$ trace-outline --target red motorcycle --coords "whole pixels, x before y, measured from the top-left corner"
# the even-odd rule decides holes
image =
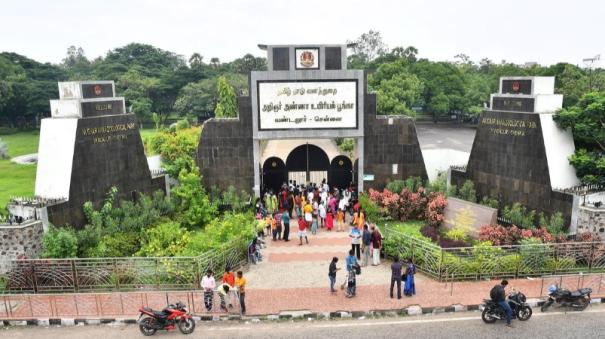
[[[181,302],[177,302],[176,305],[171,304],[159,312],[147,307],[142,307],[139,309],[140,315],[138,321],[140,330],[143,335],[148,336],[154,335],[157,330],[174,330],[176,326],[182,334],[191,334],[195,328],[195,322],[192,317],[188,312],[185,306]]]

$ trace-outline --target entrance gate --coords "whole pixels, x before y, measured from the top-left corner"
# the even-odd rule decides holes
[[[314,183],[318,184],[322,182],[322,180],[329,180],[328,175],[330,168],[330,164],[328,156],[320,147],[307,143],[307,144],[299,146],[290,152],[286,161],[286,168],[289,180],[296,180],[297,184],[306,183]]]
[[[331,187],[335,187],[341,189],[348,187],[353,180],[353,168],[351,160],[347,156],[341,155],[336,157],[331,161],[329,183]]]
[[[276,157],[270,157],[264,162],[262,170],[262,183],[265,190],[270,189],[274,192],[278,192],[282,184],[286,182],[287,176],[286,167],[284,163],[280,158]]]

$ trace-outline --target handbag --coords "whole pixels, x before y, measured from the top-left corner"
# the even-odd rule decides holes
[[[361,273],[361,266],[358,264],[354,265],[353,267],[356,275],[360,275]]]

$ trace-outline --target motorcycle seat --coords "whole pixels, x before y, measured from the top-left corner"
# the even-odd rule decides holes
[[[592,293],[592,289],[590,288],[582,288],[577,291],[583,295],[586,294],[588,294]]]
[[[161,311],[157,312],[159,311],[153,311],[154,316],[158,317],[159,318],[163,318],[167,317],[168,314],[164,313],[166,312]]]

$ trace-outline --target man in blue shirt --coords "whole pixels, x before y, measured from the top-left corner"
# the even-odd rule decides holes
[[[358,264],[357,259],[355,255],[355,253],[353,249],[352,248],[349,252],[349,254],[346,258],[346,268],[348,272],[352,271],[354,268],[354,266]]]

